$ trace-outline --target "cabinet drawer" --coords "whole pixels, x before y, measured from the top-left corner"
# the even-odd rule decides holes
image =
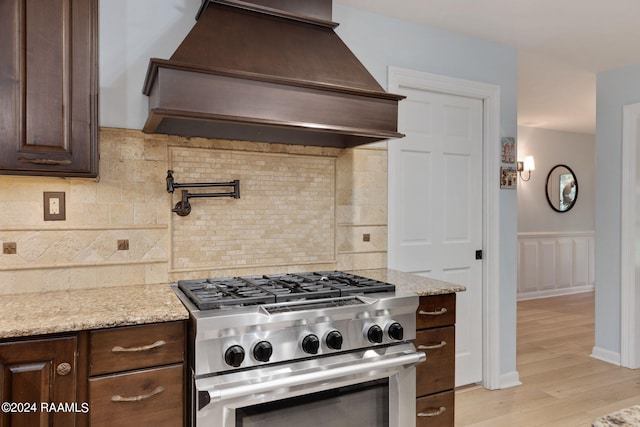
[[[449,327],[437,328],[417,332],[415,343],[417,349],[426,353],[427,357],[425,361],[420,363],[416,367],[416,388],[417,396],[422,396],[454,388],[455,372],[455,326],[447,326]]]
[[[108,329],[91,332],[90,341],[90,375],[97,375],[181,362],[184,360],[185,338],[184,322],[169,322],[156,324]]]
[[[417,420],[416,427],[450,427],[454,425],[454,391],[448,391],[417,399],[416,404]]]
[[[183,377],[184,364],[180,364],[167,367],[151,369],[90,379],[89,388],[91,404],[90,419],[92,426],[169,426],[173,427],[183,425]]]
[[[419,304],[416,314],[416,329],[422,329],[455,324],[456,315],[455,311],[456,293],[451,294],[437,295],[420,297]]]

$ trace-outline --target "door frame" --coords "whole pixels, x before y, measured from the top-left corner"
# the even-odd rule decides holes
[[[636,188],[640,183],[637,170],[638,164],[638,145],[640,136],[638,126],[640,119],[640,103],[623,106],[622,168],[621,175],[621,231],[620,237],[621,251],[621,290],[620,331],[621,335],[619,364],[623,367],[635,369],[640,368],[640,328],[636,327],[640,309],[638,300],[640,296],[636,288],[636,280],[640,272],[640,266],[636,266],[636,255],[639,251],[636,247],[636,243],[639,239],[640,228],[635,225],[639,214],[637,207],[638,199],[636,195]],[[626,233],[622,230],[633,230],[633,233]]]
[[[403,87],[483,100],[483,251],[484,255],[482,279],[483,359],[483,376],[482,385],[488,389],[499,389],[513,384],[501,385],[500,362],[500,254],[499,240],[500,234],[499,163],[501,150],[500,129],[500,86],[390,66],[388,70],[390,92],[396,93]]]

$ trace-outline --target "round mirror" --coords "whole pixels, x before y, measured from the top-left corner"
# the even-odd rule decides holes
[[[574,205],[578,196],[578,181],[572,169],[566,165],[560,164],[553,167],[547,176],[546,187],[546,196],[549,204],[554,211],[559,212],[568,212]]]

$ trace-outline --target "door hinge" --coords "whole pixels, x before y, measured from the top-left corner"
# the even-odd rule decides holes
[[[481,250],[476,250],[475,253],[475,259],[478,260],[482,260],[483,258],[483,251]]]

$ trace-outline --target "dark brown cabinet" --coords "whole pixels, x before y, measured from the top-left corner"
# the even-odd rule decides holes
[[[98,75],[97,46],[98,0],[9,0],[0,2],[0,173],[7,174],[83,177],[96,177],[98,172]]]
[[[89,367],[90,423],[92,427],[98,426],[119,425],[171,427],[183,425],[185,414],[184,360],[185,356],[185,321],[107,329],[90,332]]]
[[[0,415],[0,427],[76,426],[76,409],[69,407],[59,411],[59,404],[73,404],[79,401],[77,385],[79,373],[77,355],[78,341],[75,336],[56,338],[0,343],[0,402],[4,402]],[[83,408],[79,404],[77,408],[80,413]],[[51,408],[49,404],[57,405]]]
[[[72,334],[6,341],[0,344],[0,402],[14,402],[14,406],[3,407],[0,413],[0,427],[26,427],[143,426],[172,427],[185,425],[185,343],[186,321],[175,321],[79,332]],[[53,403],[59,406],[42,407]]]
[[[450,427],[454,425],[455,350],[455,315],[456,294],[426,296],[421,297],[417,313],[417,333],[415,343],[417,349],[426,353],[427,360],[417,365],[416,372],[416,397],[417,427]]]

